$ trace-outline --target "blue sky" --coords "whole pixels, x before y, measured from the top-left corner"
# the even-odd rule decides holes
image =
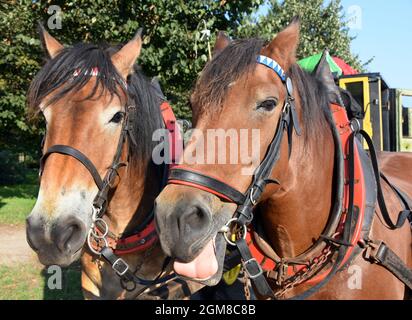
[[[371,57],[375,59],[367,66],[367,70],[371,72],[380,72],[390,87],[397,88],[412,89],[412,0],[341,0],[345,14],[350,20],[352,27],[350,30],[350,36],[356,36],[351,45],[351,50],[354,54],[358,54],[361,60],[366,63]],[[259,13],[264,13],[268,8],[262,7]]]
[[[362,61],[366,61],[370,58],[375,57],[371,64],[367,66],[368,71],[380,72],[390,87],[399,88],[412,89],[412,0],[394,0],[390,1],[380,0],[342,0],[342,4],[349,15],[351,6],[356,6],[360,7],[361,25],[350,30],[350,34],[358,37],[352,42],[351,49],[353,53],[359,54]]]

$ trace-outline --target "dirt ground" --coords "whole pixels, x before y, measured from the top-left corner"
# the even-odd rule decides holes
[[[0,265],[6,265],[10,266],[17,263],[26,263],[32,261],[37,264],[37,260],[35,254],[32,250],[27,244],[26,239],[25,226],[23,225],[13,226],[15,225],[0,225]]]

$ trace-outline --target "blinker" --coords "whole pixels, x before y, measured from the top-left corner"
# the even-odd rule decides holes
[[[296,110],[295,105],[293,101],[291,101],[290,104],[290,108],[292,119],[293,125],[295,129],[296,134],[299,136],[300,136],[302,132],[300,127]]]
[[[293,95],[293,85],[291,79],[288,77],[287,76],[286,83],[286,87],[288,94],[288,95],[292,97]]]

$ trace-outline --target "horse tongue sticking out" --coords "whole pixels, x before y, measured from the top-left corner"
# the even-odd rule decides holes
[[[216,257],[214,243],[213,239],[211,239],[204,248],[195,259],[190,262],[186,263],[175,261],[174,264],[174,268],[175,272],[187,278],[203,280],[210,278],[216,274],[218,270],[218,262]]]

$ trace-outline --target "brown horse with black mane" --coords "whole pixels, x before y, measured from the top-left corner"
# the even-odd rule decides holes
[[[91,299],[182,298],[199,288],[198,284],[189,283],[176,279],[166,256],[160,247],[153,219],[153,203],[165,182],[166,166],[153,164],[151,156],[156,143],[151,139],[154,131],[174,123],[174,117],[169,105],[163,100],[159,87],[146,78],[135,64],[141,49],[141,38],[139,33],[121,49],[113,47],[102,47],[91,44],[80,44],[65,48],[41,27],[41,37],[49,58],[32,83],[27,97],[31,114],[43,114],[46,122],[47,132],[45,136],[41,164],[41,183],[37,201],[27,221],[27,240],[43,264],[66,266],[81,257],[82,267],[82,286],[85,297]]]
[[[214,56],[202,72],[191,97],[194,127],[206,137],[209,129],[239,130],[244,129],[260,129],[259,140],[249,137],[249,145],[260,145],[257,167],[252,176],[240,173],[253,163],[253,155],[239,153],[250,158],[248,163],[228,164],[185,163],[186,157],[193,158],[196,153],[208,154],[215,145],[208,141],[199,147],[198,134],[189,141],[183,154],[182,165],[171,170],[168,184],[157,198],[155,211],[162,247],[167,254],[175,258],[174,268],[181,276],[207,284],[214,284],[221,278],[226,245],[225,241],[236,245],[246,270],[261,298],[366,299],[405,299],[412,284],[412,236],[409,222],[412,190],[412,153],[379,153],[381,175],[373,163],[374,153],[370,145],[370,155],[363,150],[355,134],[363,134],[356,121],[349,121],[345,109],[329,101],[337,89],[320,68],[318,78],[303,71],[295,64],[295,54],[299,37],[299,24],[296,20],[266,45],[259,39],[231,41],[221,33],[216,42]],[[230,152],[228,143],[223,151]]]

